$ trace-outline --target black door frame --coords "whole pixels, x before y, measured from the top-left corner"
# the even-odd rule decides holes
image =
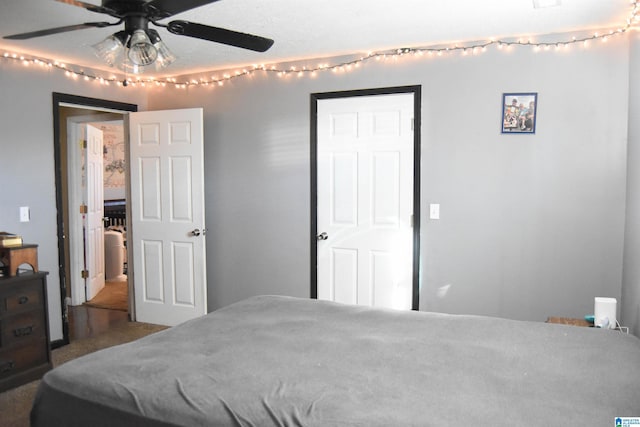
[[[53,92],[52,96],[53,112],[55,179],[56,195],[57,223],[58,251],[58,267],[60,283],[60,292],[62,319],[63,335],[63,339],[51,342],[52,349],[65,345],[69,343],[69,333],[68,314],[66,304],[67,290],[65,265],[66,259],[65,246],[66,232],[64,228],[64,204],[68,201],[63,198],[63,174],[68,171],[62,169],[61,161],[60,122],[60,110],[61,104],[70,104],[85,107],[120,111],[124,114],[137,111],[138,105],[106,100]]]
[[[310,251],[310,264],[311,268],[310,283],[310,297],[317,299],[317,183],[317,105],[319,100],[339,98],[410,93],[414,94],[414,151],[413,226],[412,295],[412,310],[419,310],[419,299],[420,295],[419,282],[420,248],[420,182],[421,148],[421,85],[407,86],[320,93],[314,93],[310,95],[310,120],[311,126],[310,145],[311,175],[310,179],[311,185]]]

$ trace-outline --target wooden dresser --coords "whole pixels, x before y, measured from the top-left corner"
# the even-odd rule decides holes
[[[0,392],[40,378],[47,371],[52,368],[51,359],[47,307],[46,278],[47,272],[32,272],[26,271],[16,276],[0,278]]]

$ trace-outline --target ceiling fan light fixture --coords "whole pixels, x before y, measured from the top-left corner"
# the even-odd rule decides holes
[[[148,66],[141,66],[134,64],[131,62],[127,60],[126,60],[118,67],[127,74],[136,74],[134,75],[142,74],[146,71],[150,69],[150,67]]]
[[[157,50],[156,69],[160,70],[168,66],[176,60],[177,58],[170,50],[166,44],[162,41],[157,31],[150,29],[147,32],[151,42],[156,49]]]
[[[164,42],[160,41],[154,45],[158,53],[156,61],[157,66],[161,69],[166,67],[173,63],[177,58],[169,49]]]
[[[158,51],[151,43],[149,38],[144,30],[139,29],[134,31],[129,42],[128,59],[134,64],[140,66],[144,66],[152,64],[156,59],[158,55]]]
[[[92,46],[97,57],[106,62],[109,66],[113,66],[121,62],[124,54],[124,46],[127,36],[125,31],[120,31],[109,36],[100,42],[93,45]]]
[[[97,56],[111,66],[116,66],[127,73],[134,74],[140,74],[153,69],[159,71],[167,67],[177,59],[167,46],[161,39],[157,31],[150,29],[145,30],[139,29],[134,31],[131,35],[126,30],[115,33],[102,41],[92,46]]]

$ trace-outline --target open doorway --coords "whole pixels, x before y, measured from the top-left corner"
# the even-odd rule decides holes
[[[127,311],[126,290],[126,194],[124,124],[120,113],[101,113],[76,107],[60,106],[61,118],[66,117],[67,180],[66,185],[67,203],[64,217],[67,259],[66,280],[69,285],[67,295],[73,306],[88,304],[98,307]],[[63,127],[61,138],[65,139]]]
[[[58,244],[60,285],[63,319],[63,340],[58,345],[70,343],[70,308],[83,307],[85,302],[94,298],[104,288],[104,284],[88,286],[92,272],[86,267],[92,265],[94,272],[102,272],[102,281],[115,278],[121,287],[123,279],[126,280],[126,256],[123,250],[114,262],[109,246],[123,246],[126,239],[126,187],[124,170],[125,148],[124,124],[128,112],[137,111],[136,105],[54,93],[53,98],[54,128],[54,146],[56,166],[56,200],[58,215]],[[100,133],[101,143],[99,173],[92,179],[101,183],[99,203],[95,203],[93,214],[99,227],[94,227],[92,238],[88,232],[87,217],[91,217],[86,204],[79,202],[83,197],[90,168],[79,144],[89,139],[86,133],[89,128]],[[122,318],[122,313],[105,312],[101,314],[100,327],[108,327],[112,318]],[[111,258],[111,272],[106,270],[108,258]],[[86,329],[95,329],[96,325],[87,323]],[[117,239],[106,238],[109,232]],[[86,317],[87,309],[78,312]],[[129,285],[125,280],[125,290],[129,290]],[[107,216],[104,207],[104,199],[107,206]],[[120,268],[113,269],[114,264]]]

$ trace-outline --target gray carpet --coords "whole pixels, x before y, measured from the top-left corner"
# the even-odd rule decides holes
[[[161,330],[167,327],[135,322],[128,322],[121,325],[117,325],[99,336],[77,340],[67,345],[52,351],[52,359],[54,367],[86,354],[108,347],[131,341]],[[24,385],[0,394],[0,427],[29,427],[29,414],[39,381],[34,381]]]

